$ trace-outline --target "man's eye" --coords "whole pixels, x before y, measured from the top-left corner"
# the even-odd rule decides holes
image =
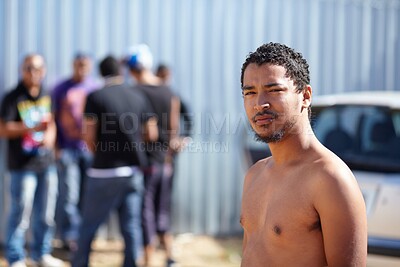
[[[244,91],[243,95],[246,96],[255,94],[255,92],[249,91],[245,92]]]

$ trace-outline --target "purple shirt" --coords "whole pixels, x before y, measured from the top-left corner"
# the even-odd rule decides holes
[[[91,78],[87,78],[79,84],[71,79],[67,79],[56,86],[53,91],[53,101],[56,125],[57,125],[57,144],[59,148],[83,149],[84,143],[81,137],[83,113],[87,95],[91,92],[101,87],[100,84]]]

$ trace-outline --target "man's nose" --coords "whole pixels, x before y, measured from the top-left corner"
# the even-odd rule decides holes
[[[270,108],[270,104],[266,101],[261,101],[259,100],[254,107],[254,109],[258,112],[260,112],[266,109],[269,109]]]

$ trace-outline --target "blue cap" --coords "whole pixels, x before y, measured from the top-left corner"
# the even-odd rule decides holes
[[[125,58],[125,62],[128,67],[132,69],[151,69],[153,64],[153,58],[149,47],[145,44],[139,44],[137,45],[131,46],[128,50],[127,56]]]

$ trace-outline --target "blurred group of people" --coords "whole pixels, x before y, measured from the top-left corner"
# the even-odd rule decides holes
[[[0,108],[0,136],[8,140],[8,166],[10,177],[10,204],[6,234],[5,255],[11,267],[27,267],[25,249],[25,233],[32,224],[32,239],[29,251],[31,260],[38,266],[52,267],[63,266],[63,262],[51,256],[53,240],[55,233],[71,253],[71,263],[73,267],[88,266],[91,244],[100,225],[106,221],[111,211],[117,211],[120,229],[125,245],[123,266],[137,266],[138,261],[149,267],[157,241],[166,249],[166,266],[173,266],[171,224],[171,198],[175,156],[184,146],[187,139],[179,131],[181,115],[189,112],[168,84],[171,72],[166,65],[160,65],[155,75],[152,71],[153,61],[149,46],[143,44],[132,47],[123,60],[108,55],[99,64],[99,72],[104,80],[101,84],[91,77],[93,61],[87,54],[77,54],[74,59],[72,76],[56,85],[51,91],[46,91],[41,85],[46,73],[45,59],[39,54],[26,55],[22,63],[22,76],[17,86],[3,97]],[[134,84],[127,83],[122,71],[124,67],[134,80]]]

